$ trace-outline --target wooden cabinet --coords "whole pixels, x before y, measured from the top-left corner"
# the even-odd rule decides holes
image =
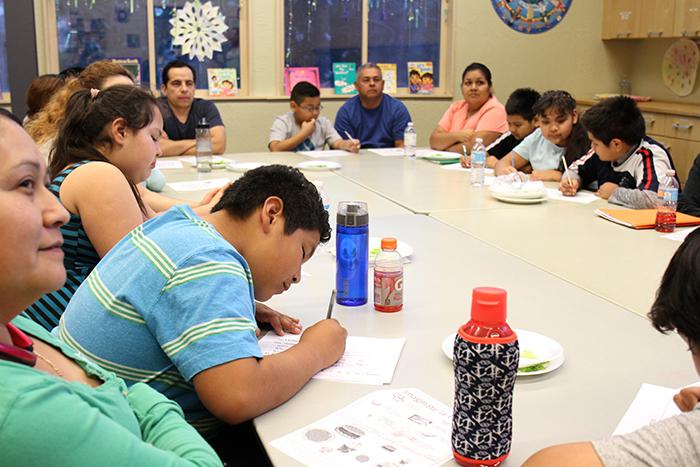
[[[674,35],[680,37],[696,37],[700,36],[700,0],[676,0],[676,7],[675,20]]]
[[[639,38],[665,38],[674,36],[674,27],[676,0],[642,0],[637,29],[633,35]]]
[[[605,0],[604,5],[603,28],[603,39],[613,39],[632,38],[638,28],[639,16],[641,9],[641,3],[637,0]]]
[[[602,39],[628,39],[682,37],[700,37],[700,0],[604,0]]]
[[[659,113],[647,112],[642,112],[644,119],[645,123],[646,133],[651,136],[656,136],[665,135],[666,117],[665,115]]]

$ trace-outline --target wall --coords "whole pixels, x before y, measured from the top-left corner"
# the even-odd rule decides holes
[[[664,84],[661,77],[662,60],[666,50],[678,39],[658,39],[656,40],[636,40],[632,41],[631,55],[634,59],[634,65],[629,79],[631,83],[633,94],[652,96],[655,100],[683,102],[700,104],[700,76],[696,78],[696,85],[693,93],[685,97],[679,97],[667,88]]]
[[[541,91],[556,88],[567,89],[575,96],[589,99],[596,93],[618,91],[618,81],[625,76],[631,81],[633,93],[650,95],[657,100],[672,100],[696,103],[700,101],[700,83],[690,97],[681,99],[666,89],[660,78],[661,57],[672,40],[601,41],[603,0],[576,0],[560,25],[541,35],[526,35],[513,31],[502,23],[487,0],[452,0],[454,19],[453,65],[452,70],[454,99],[460,98],[459,79],[464,66],[474,61],[480,61],[488,65],[493,73],[495,94],[503,103],[514,89],[524,86],[531,86]],[[250,39],[251,94],[261,99],[216,102],[227,125],[228,147],[229,152],[261,151],[266,149],[268,130],[274,116],[286,112],[289,106],[286,99],[277,97],[281,72],[278,68],[278,52],[281,48],[281,37],[277,36],[282,29],[276,0],[249,0],[251,24]],[[429,135],[449,103],[449,99],[408,99],[404,100],[418,128],[418,145],[427,145]],[[343,101],[325,99],[323,115],[331,119]],[[37,28],[39,35],[43,28]]]
[[[637,44],[622,42],[604,42],[600,40],[602,20],[602,0],[580,0],[572,2],[572,7],[560,25],[545,34],[529,35],[517,33],[504,25],[496,15],[489,1],[482,0],[454,0],[453,94],[456,99],[461,97],[459,79],[465,66],[474,61],[479,61],[489,65],[494,75],[494,93],[503,103],[514,89],[524,86],[531,86],[541,90],[556,88],[567,89],[575,95],[590,98],[594,93],[615,91],[619,80],[624,76],[630,76],[634,86],[636,80],[630,69],[631,61],[630,52]],[[256,95],[274,95],[277,91],[277,78],[281,73],[277,68],[278,32],[275,0],[256,0],[250,3],[251,31],[252,92]],[[257,151],[266,149],[268,130],[274,116],[288,110],[287,101],[217,102],[227,124],[229,151]],[[427,146],[430,133],[449,104],[449,99],[409,99],[405,102],[416,124],[419,145]],[[331,120],[342,101],[325,100],[323,114]]]

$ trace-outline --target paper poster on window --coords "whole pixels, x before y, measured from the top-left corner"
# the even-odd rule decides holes
[[[124,67],[133,77],[136,84],[141,84],[141,62],[139,58],[113,58],[110,60],[114,63],[117,63]]]
[[[378,63],[379,68],[381,69],[384,82],[384,93],[391,94],[391,95],[396,94],[397,90],[397,64],[393,63]]]
[[[311,83],[320,89],[320,79],[319,68],[315,67],[287,67],[285,70],[285,91],[287,96],[291,95],[291,91],[296,84],[303,81]]]
[[[407,62],[409,90],[412,94],[433,94],[433,64],[430,60],[425,62]]]
[[[207,68],[208,82],[208,92],[210,96],[235,96],[238,94],[237,75],[237,70],[234,68]]]
[[[342,95],[350,95],[357,94],[357,91],[354,86],[354,83],[356,79],[356,64],[352,62],[337,62],[333,64],[333,70],[335,93]]]

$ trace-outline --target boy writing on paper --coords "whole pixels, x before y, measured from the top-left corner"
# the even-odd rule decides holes
[[[74,295],[56,331],[61,339],[84,355],[121,375],[130,384],[145,382],[180,404],[188,421],[210,439],[221,435],[221,422],[237,424],[257,416],[288,400],[317,372],[335,363],[343,354],[347,332],[334,319],[323,320],[304,331],[298,344],[284,352],[263,358],[256,338],[257,322],[268,322],[279,332],[300,333],[299,321],[265,308],[256,313],[255,300],[265,301],[301,280],[301,267],[314,253],[319,243],[329,241],[331,229],[317,189],[297,170],[283,165],[272,165],[249,171],[229,187],[209,214],[198,216],[187,206],[177,206],[133,230],[106,255]]]
[[[570,165],[571,183],[567,177],[562,178],[559,189],[564,195],[574,196],[579,189],[587,188],[596,191],[600,197],[612,203],[637,209],[656,207],[658,186],[667,182],[667,171],[674,168],[670,154],[662,145],[645,135],[645,125],[643,117],[635,102],[631,98],[624,96],[616,96],[602,101],[587,110],[582,116],[581,121],[586,130],[591,141],[591,151]]]
[[[536,453],[525,462],[524,467],[575,466],[682,466],[697,465],[700,448],[700,406],[696,406],[700,398],[700,387],[690,387],[682,390],[673,398],[679,409],[685,413],[649,425],[631,433],[593,442],[582,442],[548,447]],[[649,314],[652,325],[658,330],[664,333],[675,330],[688,346],[696,371],[700,374],[700,321],[697,310],[700,305],[700,230],[696,230],[689,235],[674,255],[663,277],[654,303]]]
[[[270,130],[268,147],[271,152],[284,151],[304,151],[323,150],[327,144],[331,149],[340,149],[357,153],[359,149],[359,141],[353,139],[345,140],[341,137],[327,118],[320,115],[322,108],[319,88],[310,83],[303,81],[296,84],[291,91],[290,100],[290,111],[283,115],[276,117]]]

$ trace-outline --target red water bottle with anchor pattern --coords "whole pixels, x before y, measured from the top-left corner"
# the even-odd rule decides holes
[[[461,465],[497,466],[506,459],[510,451],[512,436],[512,409],[513,393],[519,360],[519,347],[516,335],[506,322],[506,290],[489,287],[474,288],[472,295],[471,320],[460,328],[455,338],[453,358],[455,381],[455,390],[452,435],[452,446],[455,459]]]

